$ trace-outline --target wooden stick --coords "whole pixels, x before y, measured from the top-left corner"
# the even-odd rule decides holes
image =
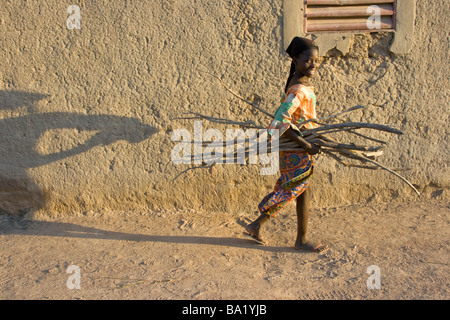
[[[238,125],[249,128],[264,129],[264,127],[256,125],[253,121],[249,120],[245,122],[236,121],[227,119],[213,117],[194,112],[186,112],[186,114],[193,114],[196,116],[192,117],[181,117],[173,118],[170,120],[183,119],[204,119],[208,121],[217,123],[226,124]]]
[[[383,153],[382,149],[386,146],[368,147],[364,146],[360,146],[353,144],[345,144],[337,142],[326,142],[322,140],[316,139],[312,140],[308,140],[309,142],[314,143],[320,146],[325,147],[336,149],[352,150],[357,151],[366,151],[361,154],[366,157],[372,157],[381,156]],[[224,147],[234,145],[232,146],[240,145],[244,144],[245,145],[247,141],[242,141],[238,144],[236,140],[230,140],[228,141],[191,141],[192,144],[200,144],[204,147]],[[303,150],[300,145],[293,141],[288,140],[284,140],[279,143],[279,149],[284,151],[287,147],[290,150]],[[177,142],[182,142],[180,141],[174,141]],[[271,150],[270,146],[268,149]]]
[[[221,78],[210,72],[201,70],[198,69],[198,71],[209,74],[211,76],[219,80],[226,90],[228,91],[236,97],[241,100],[252,106],[254,108],[263,113],[267,116],[274,118],[274,116],[261,108],[252,102],[244,98],[238,94],[236,93],[227,86]]]
[[[205,165],[193,167],[188,168],[179,173],[174,179],[171,180],[174,181],[182,174],[190,170],[200,169],[205,168],[211,168],[213,164],[209,165]]]
[[[381,140],[371,137],[364,135],[353,130],[349,130],[349,132],[356,135],[372,141],[383,144],[385,144],[386,146],[387,142],[382,140]]]
[[[368,166],[357,164],[350,163],[343,160],[337,156],[334,152],[327,150],[323,150],[323,153],[339,162],[345,166],[349,167],[353,167],[366,169],[375,170],[381,170],[381,168],[377,166]],[[405,171],[412,170],[412,168],[403,168],[400,167],[396,168],[391,168],[391,170],[396,171]]]
[[[373,152],[378,151],[384,147],[370,147],[358,146],[354,144],[347,144],[332,142],[326,142],[322,140],[318,139],[308,141],[323,147],[327,147],[335,149],[355,150],[362,151],[371,151]]]
[[[341,123],[326,125],[322,126],[318,128],[310,129],[303,131],[303,135],[305,135],[332,129],[349,128],[357,129],[362,128],[366,128],[378,130],[396,134],[401,135],[403,134],[403,132],[397,129],[392,128],[388,126],[384,125],[368,123],[354,122],[348,122],[346,123]]]
[[[352,152],[345,150],[337,150],[337,152],[342,153],[347,155],[351,155],[351,156],[371,163],[393,174],[399,178],[403,181],[410,187],[420,196],[420,192],[413,186],[411,182],[408,181],[408,180],[397,173],[386,167],[375,161],[362,156]]]
[[[206,73],[215,78],[219,81],[226,90],[239,99],[244,102],[248,104],[257,110],[261,112],[267,116],[273,119],[274,115],[269,113],[254,103],[244,98],[238,94],[228,87],[228,85],[218,76],[208,71],[197,69],[200,72]],[[363,109],[366,107],[359,105],[357,105],[337,114],[332,115],[316,119],[310,119],[302,123],[302,125],[307,123],[310,122],[315,122],[317,123],[319,121],[326,120],[338,117],[349,112],[357,110]],[[208,69],[205,65],[204,67]]]
[[[303,136],[305,140],[306,139],[310,139],[319,137],[321,135],[332,133],[340,132],[344,132],[354,130],[353,128],[346,128],[342,129],[335,129],[323,132],[310,134],[306,132]]]
[[[315,118],[306,120],[301,123],[302,126],[310,122],[314,122],[316,123],[320,121],[326,120],[333,119],[350,112],[357,110],[365,109],[365,107],[361,105],[356,105],[342,112],[335,114],[319,118]]]

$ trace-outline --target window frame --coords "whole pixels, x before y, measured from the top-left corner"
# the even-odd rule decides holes
[[[304,33],[304,14],[305,16],[304,0],[283,0],[283,38],[282,42],[284,50],[288,47],[293,38],[297,36],[310,38],[315,35],[321,38],[326,38],[328,42],[332,42],[343,47],[347,47],[349,37],[356,34],[370,34],[366,32],[343,32],[339,31],[333,32],[322,32]],[[388,49],[394,54],[408,54],[411,50],[414,38],[414,29],[416,13],[416,0],[396,0],[395,25],[395,31],[391,31],[394,35],[391,43]],[[383,29],[381,30],[376,30],[373,32],[385,32]],[[321,54],[325,54],[327,51],[325,47]]]
[[[379,32],[396,32],[397,20],[396,22],[397,12],[397,0],[394,0],[393,5],[394,12],[392,16],[392,20],[393,28],[389,29],[355,29],[343,30],[321,31],[313,31],[307,32],[307,23],[308,19],[307,14],[307,6],[308,0],[303,0],[304,19],[303,20],[303,33],[307,35],[316,34],[340,33],[363,34]],[[336,17],[337,20],[341,17]],[[372,4],[376,6],[376,3]]]

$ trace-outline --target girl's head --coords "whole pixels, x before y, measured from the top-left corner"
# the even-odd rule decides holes
[[[291,80],[295,73],[296,73],[301,77],[305,76],[309,78],[313,76],[319,66],[318,60],[319,58],[319,54],[318,47],[310,39],[295,37],[290,44],[286,50],[286,51],[292,59],[290,74],[288,80],[286,84],[285,92],[287,92],[288,87]]]

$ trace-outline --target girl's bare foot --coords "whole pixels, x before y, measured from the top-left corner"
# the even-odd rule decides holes
[[[247,232],[257,237],[259,237],[260,225],[257,221],[250,223],[245,229]]]
[[[297,250],[311,252],[318,253],[322,253],[326,252],[329,248],[328,245],[322,245],[321,243],[317,243],[309,241],[301,242],[302,241],[297,241],[295,244],[294,248]]]
[[[260,231],[261,226],[259,222],[257,221],[250,223],[245,229],[247,231],[243,234],[251,238],[260,244],[264,244],[264,242],[259,233]]]

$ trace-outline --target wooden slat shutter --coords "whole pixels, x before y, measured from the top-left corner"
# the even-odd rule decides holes
[[[337,32],[368,32],[395,31],[396,11],[396,0],[305,0],[305,23],[304,27],[306,33]],[[378,7],[380,15],[380,22],[379,29],[371,29],[368,20],[374,12],[368,8],[374,5]]]

